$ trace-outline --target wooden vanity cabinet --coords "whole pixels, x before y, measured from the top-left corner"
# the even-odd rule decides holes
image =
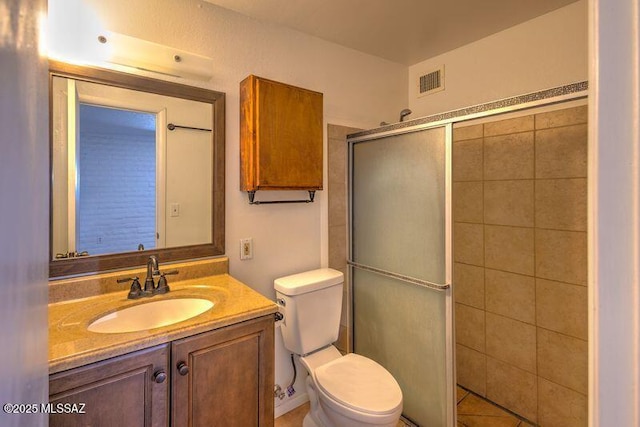
[[[85,414],[51,414],[49,420],[50,427],[102,427],[165,427],[169,425],[176,427],[224,426],[253,427],[274,427],[274,319],[272,314],[262,317],[181,339],[165,344],[51,375],[50,380],[50,403],[84,404]]]
[[[254,427],[272,427],[274,423],[274,322],[273,315],[260,318],[175,341],[172,345],[172,427],[196,426]]]
[[[240,83],[240,134],[241,190],[252,192],[258,190],[321,190],[323,183],[323,97],[321,93],[250,75]]]
[[[50,413],[49,418],[49,427],[118,426],[167,427],[169,418],[169,376],[168,371],[170,351],[170,344],[164,344],[110,359],[51,375],[49,383],[49,401],[54,409],[63,403],[60,413]],[[64,404],[71,405],[75,404],[78,410],[82,409],[86,413],[65,413]]]

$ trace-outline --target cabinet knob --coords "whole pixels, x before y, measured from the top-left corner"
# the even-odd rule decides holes
[[[154,375],[154,381],[159,384],[164,382],[166,380],[167,376],[166,372],[163,370],[159,370],[161,371],[157,371]]]
[[[189,372],[189,368],[186,364],[185,362],[179,362],[177,366],[177,371],[178,369],[179,374],[183,376],[188,374]]]

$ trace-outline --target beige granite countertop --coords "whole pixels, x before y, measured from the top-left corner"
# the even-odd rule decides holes
[[[128,290],[49,304],[49,374],[55,373],[127,353],[273,313],[277,312],[277,306],[271,301],[227,274],[217,275],[169,283],[172,291],[167,294],[134,300],[127,299]],[[119,309],[162,299],[189,297],[204,298],[214,301],[214,306],[204,313],[190,319],[171,325],[154,329],[124,333],[94,333],[87,330],[88,325],[99,317]]]

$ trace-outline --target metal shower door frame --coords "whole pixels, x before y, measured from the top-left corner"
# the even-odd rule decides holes
[[[454,427],[456,423],[456,402],[455,393],[456,389],[455,356],[455,330],[454,326],[452,274],[453,264],[452,227],[452,154],[453,120],[441,121],[352,138],[347,137],[348,147],[348,174],[347,179],[348,189],[352,189],[353,177],[353,150],[355,144],[367,142],[388,137],[424,131],[437,128],[445,127],[445,274],[445,283],[441,284],[401,275],[356,263],[353,259],[353,192],[348,190],[347,207],[348,212],[347,259],[349,290],[349,295],[353,296],[353,269],[359,268],[419,286],[446,293],[445,300],[445,332],[446,336],[445,355],[446,364],[445,371],[447,388],[446,393],[446,413],[447,427]],[[350,348],[354,349],[354,302],[352,297],[349,308],[350,312],[349,320],[352,332],[350,338]]]

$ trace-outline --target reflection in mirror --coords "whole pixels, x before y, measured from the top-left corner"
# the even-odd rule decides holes
[[[75,239],[67,241],[67,246],[53,249],[57,258],[66,252],[76,252],[94,255],[131,251],[138,247],[149,249],[156,249],[156,199],[156,118],[154,114],[80,103],[78,144],[75,176],[77,177],[75,194],[77,211],[76,224],[67,227],[76,230]],[[108,167],[113,163],[118,167]],[[54,196],[54,200],[63,198]]]
[[[53,197],[53,222],[62,225],[53,230],[53,252],[57,259],[68,257],[68,253],[84,253],[92,255],[132,251],[139,247],[149,249],[156,248],[156,198],[156,118],[154,114],[79,103],[78,137],[76,141],[76,150],[68,150],[69,140],[64,148],[64,140],[54,141],[61,144],[60,149],[54,151],[54,156],[67,152],[67,159],[54,157],[54,166],[67,167],[66,173],[54,167],[54,182],[60,176],[72,177],[75,182],[69,184],[69,192],[64,195],[64,187],[59,185],[55,187],[58,192]]]
[[[98,70],[53,63],[51,77],[52,186],[51,213],[51,277],[143,264],[151,252],[163,261],[224,254],[224,197],[223,193],[224,163],[224,94],[180,85]]]

